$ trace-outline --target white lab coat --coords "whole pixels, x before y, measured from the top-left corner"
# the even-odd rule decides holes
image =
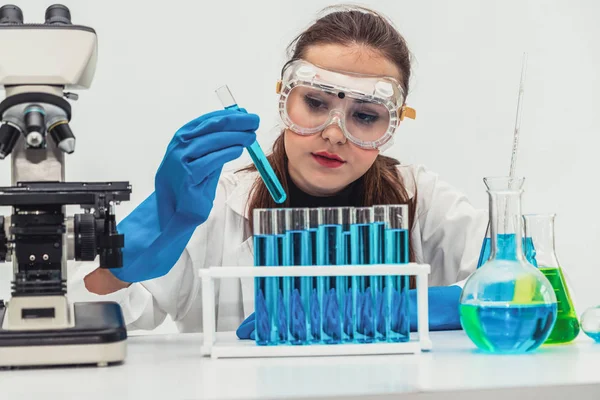
[[[213,207],[207,222],[198,227],[180,258],[169,273],[162,277],[135,284],[112,295],[106,296],[95,296],[95,300],[104,297],[117,301],[121,304],[128,329],[153,329],[162,323],[169,314],[181,332],[193,332],[202,331],[201,285],[197,270],[211,266],[253,266],[253,243],[246,213],[246,206],[251,186],[257,176],[256,172],[222,173]],[[432,267],[429,282],[429,286],[442,286],[454,284],[465,279],[475,270],[488,219],[487,211],[474,208],[463,194],[439,179],[437,175],[419,166],[400,166],[399,170],[406,184],[408,193],[412,198],[417,188],[416,222],[410,238],[418,262],[428,263]],[[254,291],[252,278],[222,280],[216,284],[215,299],[218,331],[229,331],[237,329],[241,322],[253,312]],[[77,286],[81,292],[83,277],[90,269],[79,269],[73,278],[71,286]]]

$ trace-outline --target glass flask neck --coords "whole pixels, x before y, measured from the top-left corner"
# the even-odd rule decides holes
[[[554,228],[555,214],[529,214],[523,216],[524,229],[526,241],[525,242],[525,252],[530,262],[538,267],[553,267],[557,268],[560,266],[555,251],[555,237]]]
[[[488,190],[490,205],[490,219],[491,247],[490,260],[497,259],[502,260],[521,261],[525,260],[522,243],[522,229],[521,198],[522,190],[508,190]]]

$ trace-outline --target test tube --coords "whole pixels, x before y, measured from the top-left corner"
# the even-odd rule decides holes
[[[338,302],[342,308],[341,314],[342,324],[342,343],[354,342],[355,334],[355,314],[353,286],[354,278],[349,276],[338,276],[336,279],[336,286],[338,298]],[[348,265],[352,264],[351,255],[352,248],[351,243],[351,227],[354,223],[355,219],[355,212],[353,207],[340,207],[342,221],[343,241],[344,248],[343,251],[343,264]]]
[[[286,217],[286,229],[284,241],[284,262],[286,266],[304,266],[311,265],[312,261],[312,248],[309,227],[309,208],[294,208],[287,210]],[[307,313],[310,309],[309,305],[310,293],[310,277],[291,277],[291,282],[288,315],[289,337],[290,344],[297,345],[307,344],[311,341],[310,334],[310,319]]]
[[[409,289],[409,275],[395,275],[393,276],[387,276],[387,287],[386,296],[389,307],[389,316],[387,322],[387,342],[407,342],[410,338]],[[409,261],[409,217],[407,205],[387,205],[386,218],[385,245],[385,263],[390,264],[407,264]]]
[[[387,337],[387,328],[389,325],[389,305],[386,294],[387,284],[387,280],[385,276],[373,276],[371,279],[372,287],[375,292],[374,296],[375,302],[375,341],[385,341]],[[375,205],[373,208],[373,216],[374,220],[372,234],[372,243],[371,264],[383,264],[385,259],[385,231],[387,223],[388,206],[384,205]]]
[[[310,293],[309,306],[309,312],[311,335],[311,343],[321,343],[321,320],[322,289],[319,287],[322,285],[323,277],[309,277],[310,286],[309,289]],[[317,260],[317,232],[319,224],[319,208],[309,208],[309,229],[311,241],[311,265],[318,265]]]
[[[317,264],[322,266],[333,265],[343,265],[345,262],[345,246],[343,229],[342,208],[321,208],[319,211],[319,221],[317,235]],[[343,338],[342,333],[342,317],[344,308],[337,291],[337,283],[338,277],[332,276],[330,277],[321,277],[321,284],[320,282],[322,305],[321,311],[322,331],[322,339],[325,344],[341,343]]]
[[[373,281],[370,276],[355,276],[353,280],[354,292],[355,297],[354,301],[355,317],[355,340],[360,343],[368,343],[374,341],[375,335],[375,318],[374,314],[375,308]],[[351,250],[352,264],[357,265],[366,265],[371,264],[373,248],[378,246],[373,242],[372,237],[373,224],[374,220],[372,207],[357,207],[355,210],[355,222],[351,226]]]
[[[275,331],[271,328],[275,325],[276,309],[276,278],[255,277],[255,340],[257,344],[262,346],[274,344],[276,341]],[[254,266],[274,266],[278,264],[277,255],[277,247],[276,238],[274,234],[274,215],[272,209],[254,209],[253,216]]]
[[[257,140],[247,148],[249,154],[259,173],[274,201],[279,204],[283,203],[287,197],[283,187],[273,169],[269,163]],[[240,109],[226,84],[215,91],[225,109]]]
[[[320,219],[320,208],[309,208],[308,212],[309,214],[309,228],[311,239],[312,250],[311,259],[312,265],[318,265],[317,256],[317,233],[320,222],[319,217]]]
[[[275,339],[278,344],[289,344],[288,314],[289,306],[289,298],[291,283],[291,277],[275,277],[276,304],[276,309],[275,313],[276,317],[272,328],[275,332]],[[277,250],[277,265],[281,266],[285,265],[284,255],[286,223],[286,209],[273,209],[274,233]]]

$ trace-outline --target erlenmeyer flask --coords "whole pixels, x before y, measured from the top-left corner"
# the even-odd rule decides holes
[[[494,190],[498,191],[503,190],[522,190],[525,179],[520,177],[507,177],[502,179],[488,178],[484,179],[484,182],[488,190]],[[490,224],[488,221],[488,226],[483,241],[477,266],[478,269],[490,258],[491,250],[491,239]],[[515,253],[514,244],[514,237],[509,234],[497,236],[498,242],[498,251],[507,255]],[[526,249],[531,246],[524,245],[532,240],[526,235],[523,238],[523,248]]]
[[[591,338],[596,342],[600,343],[600,306],[589,307],[582,315],[581,318],[581,328],[584,332],[587,335]]]
[[[543,273],[553,286],[557,301],[557,322],[545,343],[567,343],[576,338],[580,331],[580,326],[578,320],[562,269],[555,253],[554,226],[555,214],[529,214],[523,216],[525,235],[532,240],[525,243],[526,253],[529,261]]]
[[[489,198],[491,250],[489,259],[467,279],[460,298],[460,316],[462,327],[477,347],[485,351],[495,353],[521,353],[531,351],[539,347],[548,337],[556,321],[557,306],[555,293],[548,279],[534,266],[525,259],[522,246],[522,219],[521,210],[522,178],[484,178]],[[519,180],[515,183],[519,189],[506,189],[512,187],[510,180]],[[500,190],[493,190],[498,187],[504,188]],[[506,247],[499,247],[504,242]]]

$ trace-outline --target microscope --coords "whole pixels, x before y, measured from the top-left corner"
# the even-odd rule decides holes
[[[0,7],[0,85],[5,89],[5,97],[0,103],[0,159],[11,158],[11,187],[0,187],[0,206],[11,207],[12,214],[0,217],[0,261],[12,261],[11,299],[0,303],[0,366],[9,367],[89,364],[103,366],[121,363],[125,358],[127,333],[121,308],[116,302],[91,302],[71,303],[67,297],[67,260],[93,261],[98,257],[102,268],[122,268],[124,236],[116,230],[115,206],[130,199],[131,187],[128,182],[65,182],[65,158],[75,150],[75,137],[69,125],[72,117],[71,101],[78,100],[78,95],[66,90],[89,89],[94,75],[97,58],[97,39],[95,31],[90,27],[72,24],[69,8],[57,3],[47,8],[44,23],[24,23],[22,10],[13,4]],[[83,212],[67,217],[67,207],[74,206]]]

